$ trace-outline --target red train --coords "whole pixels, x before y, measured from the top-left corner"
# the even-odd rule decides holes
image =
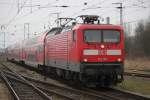
[[[73,24],[72,26],[51,28],[51,30],[46,32],[40,36],[27,40],[21,42],[7,48],[7,52],[8,56],[7,59],[12,60],[18,61],[31,66],[36,67],[45,71],[54,73],[63,78],[71,80],[77,81],[88,84],[92,84],[98,86],[110,86],[114,85],[123,80],[123,76],[124,54],[124,35],[122,26],[112,25],[108,25],[96,24],[93,22],[98,21],[98,16],[81,16],[83,19],[83,24]]]

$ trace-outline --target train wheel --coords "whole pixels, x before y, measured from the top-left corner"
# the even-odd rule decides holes
[[[67,70],[65,70],[65,79],[70,80],[71,78],[71,72]]]
[[[112,80],[111,76],[105,76],[104,83],[104,87],[108,87],[112,84]]]
[[[59,77],[63,78],[64,77],[64,73],[62,69],[56,69],[56,73]]]

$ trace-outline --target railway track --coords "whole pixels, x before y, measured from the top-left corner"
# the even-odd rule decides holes
[[[47,91],[47,89],[52,91],[50,92],[54,92],[60,94],[61,92],[61,95],[70,95],[71,98],[75,100],[81,99],[86,100],[84,99],[89,100],[150,100],[150,98],[145,97],[138,95],[127,92],[122,91],[114,89],[106,89],[102,91],[98,90],[91,89],[87,88],[82,88],[78,89],[70,88],[63,87],[52,84],[37,80],[27,77],[23,77],[32,83],[33,84],[38,85],[42,89]],[[88,99],[84,98],[87,97],[88,97]],[[69,90],[69,94],[68,92]]]
[[[150,78],[150,74],[139,73],[135,72],[124,72],[124,75],[129,76],[133,76],[146,78]]]
[[[90,92],[94,93],[98,95],[108,96],[114,99],[115,100],[150,100],[150,97],[146,97],[142,95],[137,94],[126,91],[116,89],[112,88],[107,88],[106,90],[106,88],[101,90],[93,89],[86,89],[88,88],[84,89]]]
[[[77,99],[82,100],[150,100],[150,98],[134,94],[121,91],[113,89],[105,89],[104,91],[92,89],[86,88],[77,88],[77,89],[73,87],[74,88],[68,88],[64,87],[54,84],[49,83],[42,81],[30,78],[31,77],[21,76],[24,78],[28,81],[36,86],[43,91],[48,94],[54,94],[64,98],[64,99],[75,100],[79,100]],[[15,77],[15,74],[11,72],[5,72],[8,74],[12,77],[12,76]]]
[[[48,99],[47,98],[42,100],[46,100],[74,100],[76,99],[72,98],[68,95],[64,95],[60,93],[53,91],[49,90],[45,87],[46,88],[41,87],[36,84],[31,84],[33,83],[27,80],[23,77],[20,75],[16,73],[8,67],[5,65],[1,63],[0,64],[4,66],[4,68],[1,68],[4,70],[1,75],[4,80],[6,80],[3,78],[8,78],[12,80],[14,80],[14,82],[19,82],[25,84],[24,81],[28,83],[27,86],[28,84],[30,85],[35,87],[33,88],[35,88],[41,92],[45,95],[48,95],[46,96],[50,98]],[[15,91],[15,89],[13,89],[13,87],[9,85],[10,84],[13,84],[11,83],[7,84],[7,85],[12,92],[14,97],[16,98],[16,97],[18,98],[19,97]],[[32,92],[26,90],[28,89],[24,88],[24,89],[21,87],[25,87],[23,86],[22,86],[18,84],[19,85],[14,85],[17,86],[21,86],[17,88],[20,88],[21,90],[25,90],[27,92],[26,94],[30,93],[32,97]],[[27,97],[27,99],[14,99],[17,100],[40,100],[42,99],[35,99],[37,98],[31,99]],[[20,92],[18,93],[22,93],[24,92]],[[4,73],[5,75],[5,76],[3,75]],[[5,81],[6,82],[8,79]]]
[[[97,95],[83,91],[82,91],[75,89],[67,88],[52,84],[44,82],[37,80],[27,77],[24,76],[25,79],[28,80],[28,81],[36,86],[38,86],[36,87],[42,90],[42,91],[47,92],[55,93],[56,95],[65,96],[63,97],[68,97],[69,99],[70,100],[110,100],[110,99],[109,97],[105,97],[100,95]],[[3,67],[4,66],[8,68],[9,69],[9,70],[9,71],[4,71],[8,74],[10,75],[8,76],[15,77],[16,75],[14,73],[10,72],[11,69],[10,69],[9,68],[10,67],[7,67],[9,65],[5,66],[3,63]]]
[[[138,95],[123,91],[110,88],[109,89],[107,88],[106,90],[106,87],[104,91],[92,89],[86,88],[80,88],[74,89],[76,88],[71,89],[73,88],[69,89],[71,88],[66,88],[58,86],[57,87],[64,89],[62,90],[64,90],[76,92],[81,94],[85,94],[85,96],[88,95],[92,95],[90,96],[94,95],[93,96],[101,98],[101,97],[105,97],[104,100],[150,100],[150,98],[149,98],[142,96]],[[25,77],[28,79],[26,80],[31,80],[35,82],[35,83],[46,84],[46,87],[48,87],[52,85],[54,86],[54,85],[52,84],[46,83],[41,81],[40,83],[38,80],[34,80],[34,79],[32,80],[31,78]],[[94,98],[91,100],[102,100],[100,99],[94,99]],[[55,86],[55,88],[56,86],[55,84]]]
[[[71,100],[111,100],[109,99],[113,100],[115,100],[109,97],[105,97],[100,95],[96,95],[92,93],[84,91],[71,88],[68,88],[60,86],[53,84],[48,83],[41,81],[37,80],[27,77],[24,76],[25,79],[28,80],[28,81],[36,86],[38,86],[36,87],[42,90],[42,91],[47,92],[56,93],[54,94],[67,97]],[[16,77],[14,76],[16,75],[11,72],[5,72],[8,74],[12,77]]]
[[[35,86],[31,84],[24,80],[26,79],[22,78],[21,77],[16,75],[16,77],[14,77],[8,76],[8,74],[2,71],[1,70],[1,74],[0,74],[4,81],[7,85],[9,89],[13,95],[14,99],[17,100],[52,100],[52,98],[43,92],[39,89],[35,87]]]
[[[102,97],[100,96],[105,97],[107,97],[104,99],[111,100],[150,100],[150,98],[147,98],[139,95],[133,94],[127,92],[119,91],[121,90],[111,89],[113,88],[109,89],[111,88],[107,89],[105,87],[105,91],[101,91],[93,89],[85,88],[79,88],[77,89],[71,89],[72,90],[71,91],[75,91],[81,94],[81,93],[85,94],[92,95],[99,97],[99,96]],[[43,84],[47,84],[46,88],[47,86],[48,88],[50,84],[49,83],[41,82]],[[67,87],[67,89],[63,87],[60,88],[65,89],[69,91],[70,91],[70,88],[69,90]],[[36,82],[39,80],[34,80]],[[29,77],[28,80],[30,80]],[[52,83],[51,85],[53,85]]]

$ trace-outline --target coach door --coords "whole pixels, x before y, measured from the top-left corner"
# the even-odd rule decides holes
[[[70,31],[68,31],[67,36],[67,69],[69,69],[70,63],[71,50],[72,42],[71,38],[72,34],[71,36],[72,32]]]

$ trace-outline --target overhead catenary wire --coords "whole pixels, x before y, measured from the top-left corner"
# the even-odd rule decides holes
[[[8,27],[12,22],[16,20],[16,18],[19,14],[20,11],[21,13],[21,9],[22,11],[24,5],[26,4],[27,0],[25,0],[24,3],[23,3],[21,8],[17,14],[14,16],[12,16],[14,17],[7,22],[9,23],[6,23],[6,28],[8,28]],[[19,4],[20,4],[20,3],[19,2]],[[38,8],[38,10],[39,10],[39,9]]]
[[[22,9],[23,9],[22,7],[19,11],[19,12],[16,12],[18,13],[14,16],[12,17],[14,18],[10,19],[6,25],[6,29],[9,25],[10,23],[11,25],[11,21],[12,23],[19,14]],[[24,5],[25,5],[28,0],[24,0],[23,6]]]
[[[21,17],[22,18],[26,16],[28,16],[28,14]],[[105,1],[106,0],[103,0],[102,3]],[[99,1],[99,3],[100,3],[100,2]],[[49,5],[49,4],[48,3],[48,5]],[[30,13],[29,12],[29,14],[30,14]]]
[[[7,26],[8,27],[13,21],[17,20],[16,17],[20,14],[18,13],[14,16],[13,17],[13,18],[8,21]],[[37,9],[33,11],[32,12],[32,13],[28,13],[24,15],[17,19],[21,19],[29,15],[33,14],[33,12],[35,12],[40,10],[42,9]],[[23,3],[21,8],[19,12],[21,12],[21,11],[25,5],[28,0],[25,0],[24,3]],[[56,2],[55,0],[54,2],[50,3],[52,4]],[[20,4],[20,3],[19,2],[19,4]]]
[[[12,4],[8,12],[7,17],[8,17],[13,9],[14,5]],[[16,0],[12,0],[12,3],[16,2],[14,1]]]
[[[96,6],[94,5],[101,3],[103,3],[107,0],[104,0],[100,2],[93,5],[91,6]],[[48,5],[49,5],[49,4],[48,3]]]
[[[78,12],[79,10],[73,12],[74,16],[73,14],[73,17],[79,15],[79,14],[83,14],[85,12],[86,14],[86,10],[83,9],[87,9],[87,11],[89,11],[89,9],[92,14],[96,14],[98,13],[100,15],[104,16],[108,15],[110,16],[113,12],[113,14],[114,15],[112,16],[117,15],[117,17],[118,17],[119,11],[117,11],[117,8],[116,10],[115,7],[110,7],[110,3],[113,2],[114,2],[114,0],[108,1],[108,4],[107,1],[108,0],[102,0],[94,2],[91,1],[94,1],[92,0],[87,0],[84,2],[88,1],[87,4],[88,5],[86,5],[82,7],[81,7],[77,5],[76,6],[80,8],[81,12]],[[42,8],[38,9],[39,5],[37,3],[37,5],[33,3],[32,5],[26,4],[23,6],[22,5],[23,10],[26,6],[31,7],[31,6],[34,7],[33,11],[28,13],[24,13],[23,11],[19,14],[14,19],[9,25],[13,24],[14,26],[15,24],[16,23],[17,23],[21,20],[24,20],[25,18],[32,17],[35,13],[35,12],[39,13],[43,11]],[[128,16],[133,16],[131,15],[135,13],[132,12],[138,13],[139,10],[139,12],[143,11],[144,8],[142,8],[143,5],[139,2],[137,1],[139,0],[135,0],[135,4],[139,4],[140,6],[138,7],[139,6],[133,5],[132,6],[130,2],[130,5],[125,4],[125,10],[126,8],[128,13],[129,8],[131,10],[130,11],[132,13]],[[45,16],[47,17],[40,17],[41,20],[36,20],[35,22],[35,18],[31,23],[35,24],[33,23],[42,23],[44,24],[48,22],[44,21],[46,18],[47,21],[48,15]],[[51,2],[45,5],[41,5],[42,6],[44,7],[45,6],[45,8],[46,10],[50,8],[48,7],[51,7],[51,5],[55,5],[53,4],[55,3],[51,4],[53,3]],[[144,4],[144,6],[149,6],[147,5],[149,4],[144,2],[149,2],[149,0],[143,0]],[[98,6],[100,7],[97,9],[93,9],[93,10],[89,8],[99,7]],[[128,1],[130,0],[118,0],[124,2]],[[111,12],[111,14],[107,13],[105,12]],[[114,13],[116,13],[116,11],[118,12],[118,14],[115,14]],[[106,2],[108,6],[104,5],[106,4]],[[20,3],[20,5],[22,4],[24,3]],[[74,7],[74,5],[71,6]],[[125,14],[126,12],[126,11],[124,12]],[[123,15],[126,16],[126,15],[127,14]],[[93,2],[91,3],[88,2]],[[115,9],[111,9],[113,8],[114,8]],[[134,8],[132,9],[131,9],[130,8]],[[15,23],[14,23],[12,22],[16,22]],[[53,1],[55,2],[57,1]],[[136,10],[136,6],[137,8]],[[145,9],[147,9],[146,7]],[[44,20],[42,20],[43,18]],[[50,9],[51,11],[51,8]],[[42,27],[42,24],[41,25]],[[18,31],[18,28],[17,29]]]
[[[28,14],[23,16],[19,19],[21,19],[26,16],[28,16]],[[105,1],[106,0],[104,0],[104,1]],[[87,7],[87,9],[88,9],[88,8]],[[30,13],[29,12],[29,14],[30,14]]]
[[[106,0],[102,0],[104,1],[101,1],[95,4],[93,4],[87,7],[85,7],[82,9],[74,13],[70,16],[68,17],[73,17],[81,12],[82,12],[86,9],[90,8],[97,5],[98,4],[100,4],[106,2]]]

